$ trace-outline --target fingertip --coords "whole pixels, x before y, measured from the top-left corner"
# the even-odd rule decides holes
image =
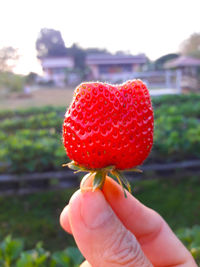
[[[67,232],[71,234],[72,234],[71,227],[69,221],[69,206],[67,205],[63,210],[60,216],[60,224],[63,229]]]
[[[60,224],[63,229],[67,232],[71,234],[72,234],[72,231],[70,223],[70,209],[69,205],[77,198],[80,192],[79,191],[81,190],[79,190],[73,194],[70,200],[70,202],[63,210],[61,213],[60,218]]]
[[[117,199],[121,199],[123,198],[124,200],[124,193],[122,189],[117,183],[116,181],[115,181],[111,178],[107,176],[103,187],[103,190],[102,190],[105,196],[106,197],[110,196],[115,198],[115,200]],[[129,196],[129,192],[127,192],[127,196]]]

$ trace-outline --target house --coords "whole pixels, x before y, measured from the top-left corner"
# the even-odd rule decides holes
[[[91,54],[86,57],[86,65],[90,68],[91,72],[91,75],[92,79],[103,80],[107,80],[113,82],[120,82],[126,80],[134,72],[142,71],[147,62],[147,57],[143,54],[138,55],[136,56],[120,54],[113,55],[109,54]]]
[[[185,90],[192,90],[196,91],[200,89],[200,79],[199,75],[200,71],[200,59],[195,58],[187,56],[181,56],[177,58],[169,61],[165,63],[165,69],[179,70],[181,74],[181,87]]]
[[[196,77],[198,73],[198,68],[200,68],[200,59],[195,58],[186,56],[181,56],[177,58],[169,61],[165,64],[165,68],[170,69],[179,69],[181,70],[183,75],[188,75],[194,77]]]
[[[109,54],[91,54],[86,56],[85,65],[90,69],[90,73],[88,76],[88,80],[97,80],[113,82],[122,82],[133,77],[133,73],[143,70],[147,62],[147,57],[143,54],[138,55],[136,56],[120,54],[113,55]],[[40,59],[43,70],[43,75],[42,79],[47,82],[52,81],[56,86],[63,87],[66,82],[66,76],[67,70],[73,70],[75,65],[73,57],[48,57],[46,58],[42,58]],[[72,71],[68,77],[68,83],[75,83],[78,79],[76,74]]]
[[[40,59],[43,71],[43,80],[47,82],[51,81],[55,83],[54,84],[60,87],[63,87],[65,84],[66,74],[66,70],[69,69],[73,69],[74,67],[74,59],[71,57],[48,57],[46,58],[42,58]]]

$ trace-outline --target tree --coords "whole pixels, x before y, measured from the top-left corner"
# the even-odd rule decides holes
[[[15,48],[11,47],[4,47],[0,49],[0,72],[5,72],[12,71],[19,57],[18,55],[18,51]]]
[[[179,57],[179,54],[173,53],[169,53],[171,54],[167,54],[163,56],[162,56],[155,61],[154,64],[156,70],[163,69],[164,64],[168,61],[176,58]]]
[[[26,75],[25,80],[27,84],[34,84],[35,83],[38,76],[39,75],[33,72],[30,72],[30,73]]]
[[[93,48],[88,48],[84,50],[86,51],[85,52],[88,54],[112,54],[105,49]]]
[[[80,69],[81,69],[85,68],[85,63],[86,53],[84,49],[80,48],[77,44],[73,44],[70,48],[67,49],[68,53],[68,55],[72,56],[74,58],[75,68]]]
[[[200,33],[193,33],[189,38],[184,41],[183,42],[181,45],[180,49],[182,54],[185,55],[193,56],[196,57],[200,57]]]
[[[96,54],[110,54],[106,49],[92,48],[90,48],[84,49],[80,47],[76,44],[74,44],[69,48],[67,50],[69,55],[73,57],[75,62],[75,67],[79,69],[81,69],[85,68],[85,60],[87,55]]]
[[[54,30],[55,29],[42,28],[40,32],[38,37],[36,41],[36,49],[38,53],[38,57],[42,58],[43,57],[59,57],[66,56],[67,52],[67,47],[66,49],[65,44],[61,34],[60,31]]]

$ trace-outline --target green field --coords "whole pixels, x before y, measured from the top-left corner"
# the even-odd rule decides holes
[[[0,110],[0,174],[11,173],[18,174],[62,170],[61,164],[66,161],[66,156],[61,139],[61,129],[63,118],[66,108],[63,104],[52,106],[43,106],[43,101],[37,103],[39,107],[28,106],[24,108],[15,108],[5,105],[6,109]],[[43,241],[44,248],[52,251],[61,250],[75,244],[73,238],[62,230],[59,224],[59,216],[63,208],[68,202],[70,197],[76,189],[33,194],[22,196],[14,196],[0,197],[0,233],[1,241],[8,234],[21,238],[25,241],[26,249],[34,248],[38,241]],[[154,145],[147,163],[164,163],[187,160],[200,159],[200,95],[192,95],[168,96],[153,98],[155,121]],[[175,231],[183,227],[192,227],[200,222],[200,177],[199,172],[176,171],[171,174],[164,173],[165,178],[151,172],[145,172],[144,176],[147,180],[132,183],[133,193],[141,202],[159,212]],[[200,241],[191,242],[191,246],[200,247]],[[186,229],[186,245],[189,239]]]
[[[0,223],[1,235],[4,236],[10,233],[15,237],[21,237],[25,239],[28,248],[32,247],[41,239],[44,243],[44,247],[53,251],[56,250],[65,248],[67,246],[74,244],[72,237],[64,232],[59,225],[59,216],[63,208],[68,202],[70,197],[75,189],[73,190],[65,190],[57,192],[40,193],[24,196],[2,197],[0,199]],[[200,196],[200,180],[198,176],[199,175],[191,177],[180,174],[180,179],[154,179],[132,183],[133,195],[146,205],[154,209],[160,213],[174,230],[176,230],[182,227],[190,227],[196,224],[199,224]]]
[[[60,170],[63,162],[66,162],[66,156],[62,142],[62,124],[66,107],[60,106],[43,106],[41,107],[32,107],[10,110],[12,109],[0,110],[0,173],[21,173]],[[150,163],[163,163],[196,159],[200,159],[200,95],[180,95],[178,96],[169,96],[153,98],[153,102],[155,118],[154,145],[150,155],[147,161]]]

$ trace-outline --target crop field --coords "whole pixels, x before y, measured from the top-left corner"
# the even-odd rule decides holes
[[[61,164],[67,161],[61,138],[63,117],[66,110],[65,100],[61,98],[58,105],[43,105],[43,101],[35,107],[29,105],[11,107],[5,105],[6,108],[0,110],[0,174],[19,174],[62,170]],[[32,249],[38,241],[43,241],[44,248],[54,252],[75,244],[71,236],[65,233],[59,225],[59,215],[65,205],[76,188],[54,192],[37,193],[24,196],[0,196],[0,235],[2,240],[10,233],[14,238],[21,237],[25,242],[25,249]],[[150,157],[144,164],[179,162],[187,160],[200,160],[200,95],[189,95],[165,96],[153,98],[155,122],[154,145]],[[149,172],[145,175],[149,180],[132,182],[133,194],[143,203],[159,212],[174,230],[179,232],[182,239],[189,248],[196,247],[200,250],[199,227],[188,230],[178,230],[182,228],[191,227],[199,223],[200,195],[200,178],[199,171],[192,174],[188,172],[175,172],[162,179]],[[63,91],[63,95],[67,92],[66,99],[71,98],[72,91]],[[38,248],[42,255],[46,252]],[[70,259],[65,254],[67,263]],[[45,100],[45,92],[41,99]]]
[[[48,171],[61,170],[62,163],[66,161],[66,155],[62,144],[61,137],[62,123],[66,107],[60,106],[44,106],[40,107],[32,107],[12,110],[8,109],[0,111],[0,173],[12,173],[43,172]],[[184,95],[180,96],[175,96],[161,97],[153,99],[155,122],[154,145],[151,154],[146,163],[164,163],[188,160],[200,159],[200,95],[193,95],[187,96]]]

